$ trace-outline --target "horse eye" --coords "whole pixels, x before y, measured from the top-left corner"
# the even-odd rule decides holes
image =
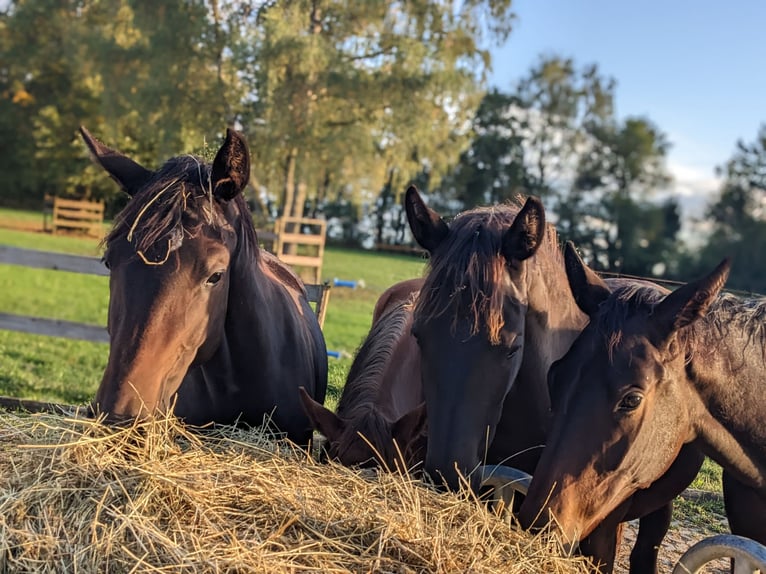
[[[211,286],[217,284],[221,279],[223,274],[224,273],[219,271],[214,273],[207,279],[206,284],[207,285]]]
[[[644,397],[639,393],[635,391],[624,396],[621,400],[617,408],[622,411],[628,412],[636,410],[640,405]]]
[[[102,260],[101,261],[106,268],[106,269],[110,270],[111,268],[109,262],[106,258],[102,258]]]

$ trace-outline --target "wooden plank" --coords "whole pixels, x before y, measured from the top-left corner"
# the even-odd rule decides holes
[[[103,222],[103,218],[102,214],[71,210],[57,210],[54,215],[58,219],[64,221],[79,221],[96,222],[100,223]]]
[[[54,197],[54,207],[58,207],[82,209],[104,213],[104,202],[96,202],[85,200],[81,200],[67,199],[59,197]]]
[[[315,235],[296,233],[290,233],[282,232],[280,239],[283,244],[317,245],[324,245],[325,241],[324,235]]]
[[[297,217],[280,217],[279,219],[284,223],[296,224],[305,225],[314,225],[319,226],[323,228],[326,226],[326,220],[322,219],[317,219]]]
[[[100,235],[103,231],[102,227],[104,212],[104,202],[93,202],[85,200],[75,200],[56,197],[53,200],[52,231],[55,233],[57,229],[82,229],[94,235]]]
[[[0,245],[0,263],[12,264],[30,267],[104,276],[109,276],[109,271],[102,262],[100,258],[54,253]]]
[[[5,313],[0,313],[0,329],[34,334],[105,343],[109,343],[109,336],[105,327],[52,319],[22,316]]]
[[[328,282],[321,284],[306,284],[309,301],[313,301],[316,303],[315,310],[320,328],[323,328],[332,285]]]
[[[279,255],[280,260],[289,265],[293,265],[309,267],[321,267],[323,258],[314,256],[309,256],[286,254]]]
[[[321,301],[324,295],[324,292],[329,290],[332,286],[328,283],[323,284],[305,284],[305,288],[307,293],[307,297],[310,302],[317,303]]]
[[[91,222],[71,220],[64,219],[58,218],[54,218],[53,223],[54,227],[59,228],[66,228],[81,229],[94,230],[101,226],[101,223],[95,222]]]

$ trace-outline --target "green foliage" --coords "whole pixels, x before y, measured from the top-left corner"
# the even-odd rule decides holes
[[[643,276],[662,274],[677,249],[676,235],[680,230],[680,216],[678,206],[672,199],[660,204],[648,201],[657,191],[666,188],[670,178],[664,166],[664,160],[668,145],[663,133],[648,120],[641,118],[629,118],[620,122],[609,119],[603,122],[591,122],[588,127],[587,152],[581,156],[574,185],[576,192],[572,198],[580,204],[566,205],[569,210],[561,224],[563,234],[577,243],[580,248],[591,255],[591,263],[595,268]]]
[[[366,190],[383,188],[386,181],[397,190],[425,167],[437,178],[467,143],[468,135],[463,128],[475,109],[489,61],[488,50],[482,46],[482,17],[488,10],[496,19],[495,35],[504,38],[510,27],[510,2],[465,2],[458,13],[453,2],[421,1],[403,3],[380,0],[352,3],[333,1],[303,0],[277,3],[263,14],[257,52],[269,65],[259,65],[252,75],[258,96],[253,125],[258,181],[279,192],[285,213],[302,211],[305,196],[315,204],[325,202],[330,189],[350,189],[353,203],[363,202]]]
[[[690,486],[691,488],[705,491],[722,492],[722,467],[710,459],[706,458],[697,476]]]
[[[703,248],[687,264],[686,273],[695,276],[707,273],[725,257],[731,257],[733,261],[732,269],[727,284],[731,288],[744,290],[756,293],[766,293],[766,268],[762,265],[751,265],[754,254],[761,254],[766,247],[766,171],[766,125],[762,125],[753,143],[738,142],[736,151],[730,159],[719,171],[724,179],[720,192],[708,207],[707,217],[712,226],[712,230]]]
[[[426,166],[435,181],[469,141],[465,125],[477,105],[490,63],[488,44],[506,39],[511,25],[510,0],[420,0],[413,2],[314,0],[262,3],[258,10],[243,0],[162,0],[150,3],[136,1],[12,0],[0,17],[0,136],[15,145],[0,157],[0,189],[6,205],[32,205],[46,193],[79,195],[116,201],[120,196],[113,183],[90,163],[76,130],[82,123],[102,140],[151,168],[176,153],[196,151],[219,139],[227,125],[237,125],[249,135],[255,158],[253,172],[257,201],[265,190],[273,203],[289,203],[287,211],[302,211],[308,200],[314,211],[341,192],[357,206],[370,200],[392,173],[396,190]]]
[[[241,89],[227,84],[237,73],[222,60],[218,32],[223,26],[203,1],[167,0],[151,3],[118,0],[114,2],[89,2],[49,0],[12,1],[12,8],[3,17],[0,40],[8,48],[0,93],[0,131],[18,144],[13,153],[0,156],[0,172],[6,180],[1,182],[6,201],[22,203],[49,193],[105,198],[117,196],[117,190],[101,171],[88,166],[86,151],[76,132],[81,123],[110,144],[150,165],[220,135],[232,110],[228,102],[242,98]]]
[[[573,240],[596,268],[646,276],[663,273],[674,259],[680,222],[678,206],[672,199],[659,204],[651,199],[655,192],[666,187],[669,178],[663,163],[669,145],[660,129],[645,118],[616,119],[613,103],[616,81],[601,75],[595,64],[578,69],[572,60],[555,56],[541,59],[517,84],[509,94],[494,89],[485,96],[473,120],[471,145],[437,191],[434,200],[453,212],[449,200],[457,200],[462,207],[505,201],[520,193],[540,196],[546,203],[550,219],[555,222],[563,239]]]
[[[493,89],[484,97],[474,118],[472,128],[472,142],[470,148],[461,154],[459,163],[442,187],[449,197],[453,197],[468,206],[487,204],[508,200],[518,193],[531,193],[532,183],[524,160],[525,152],[523,131],[528,128],[527,122],[513,114],[514,108],[518,108],[519,102],[517,97]]]

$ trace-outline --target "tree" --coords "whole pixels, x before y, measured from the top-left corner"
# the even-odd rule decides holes
[[[600,76],[596,66],[587,66],[579,71],[571,59],[554,56],[543,58],[507,93],[494,90],[486,95],[473,121],[471,146],[462,156],[442,191],[463,201],[466,206],[504,200],[520,192],[536,195],[543,198],[554,210],[568,192],[585,137],[585,124],[596,119],[611,117],[614,80]]]
[[[718,168],[718,174],[724,178],[719,195],[708,206],[706,217],[712,228],[711,232],[699,255],[688,264],[687,273],[696,276],[708,271],[725,257],[732,257],[733,263],[727,286],[759,293],[766,293],[766,266],[751,264],[753,257],[766,250],[766,123],[760,127],[753,143],[738,141],[736,151],[724,166]]]
[[[234,43],[226,34],[237,29],[226,22],[218,0],[205,1],[165,0],[149,3],[126,0],[95,2],[76,0],[16,0],[1,18],[0,41],[3,45],[0,110],[0,131],[18,144],[14,152],[0,158],[5,187],[30,197],[42,198],[43,192],[101,197],[115,196],[114,186],[86,160],[87,156],[76,132],[83,123],[104,140],[150,165],[179,152],[204,149],[206,141],[218,136],[234,118],[243,95],[234,67],[221,45]]]
[[[579,69],[572,60],[554,56],[541,59],[517,84],[511,94],[493,90],[485,96],[472,122],[472,142],[440,187],[437,199],[448,206],[453,199],[459,209],[475,205],[505,201],[519,193],[537,195],[546,202],[551,221],[555,222],[561,236],[574,241],[598,268],[643,275],[658,274],[675,265],[674,256],[680,224],[679,206],[672,199],[657,203],[654,193],[668,184],[669,177],[663,163],[669,145],[662,131],[645,118],[616,119],[613,105],[615,80],[601,75],[594,64]]]
[[[664,159],[669,145],[664,134],[646,118],[628,118],[622,122],[610,117],[599,121],[591,121],[586,124],[586,141],[580,157],[571,197],[562,202],[561,232],[566,238],[574,240],[578,246],[591,256],[591,264],[598,269],[637,275],[651,275],[664,271],[676,247],[676,236],[681,227],[677,204],[671,200],[659,205],[649,201],[657,190],[667,187],[670,177],[664,165]]]
[[[463,205],[469,206],[501,202],[530,189],[532,185],[524,160],[524,138],[522,134],[523,127],[515,111],[518,106],[518,98],[494,89],[485,95],[472,122],[472,141],[469,148],[462,153],[456,166],[442,182],[440,194],[457,200]]]
[[[372,201],[376,190],[397,190],[416,174],[426,168],[435,181],[468,142],[466,126],[478,103],[490,55],[481,45],[481,20],[488,12],[497,18],[495,34],[508,34],[510,18],[510,1],[464,1],[459,7],[448,1],[391,2],[380,0],[353,4],[337,1],[303,0],[272,5],[264,14],[257,49],[269,67],[259,65],[255,74],[257,120],[252,129],[257,133],[258,178],[272,189],[281,188],[286,211],[292,210],[294,191],[302,188],[308,195],[326,193],[327,181],[352,188],[355,202]]]

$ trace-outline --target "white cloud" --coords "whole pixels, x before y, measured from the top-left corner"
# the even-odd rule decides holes
[[[713,166],[703,167],[672,160],[667,163],[668,170],[672,175],[674,180],[664,195],[676,197],[681,208],[682,223],[681,238],[691,247],[697,247],[704,241],[704,237],[709,232],[708,225],[700,221],[704,214],[706,208],[719,189],[722,183],[722,179],[716,176]]]
[[[704,168],[670,160],[667,165],[668,171],[673,175],[673,181],[664,195],[677,197],[683,211],[682,216],[686,218],[697,218],[702,216],[705,208],[710,200],[720,188],[722,180],[714,174],[714,167]]]

